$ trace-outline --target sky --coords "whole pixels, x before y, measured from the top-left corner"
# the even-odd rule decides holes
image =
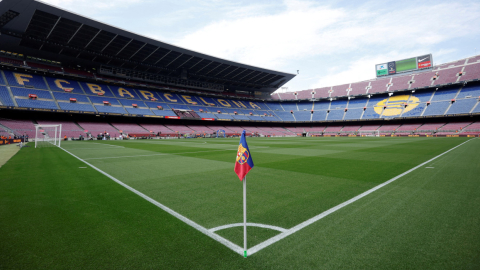
[[[355,82],[375,78],[375,64],[432,53],[434,64],[440,64],[480,54],[480,11],[480,0],[452,1],[413,1],[407,0],[357,1],[353,0],[308,1],[298,0],[272,1],[182,0],[43,0],[43,1],[96,20],[167,43],[214,56],[250,65],[291,73],[299,74],[284,86],[290,91],[297,91]]]

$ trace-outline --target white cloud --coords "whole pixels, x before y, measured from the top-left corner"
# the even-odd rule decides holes
[[[480,4],[476,2],[460,3],[454,2],[442,3],[406,5],[402,8],[389,9],[387,5],[381,6],[369,4],[348,9],[318,4],[305,1],[284,1],[284,9],[274,14],[264,15],[245,16],[249,12],[237,11],[244,16],[225,19],[211,23],[179,39],[177,44],[201,52],[245,63],[279,70],[284,69],[292,70],[298,68],[308,74],[307,67],[293,67],[288,66],[293,60],[307,62],[313,58],[327,58],[335,54],[339,59],[343,55],[358,55],[355,61],[341,60],[350,67],[347,72],[343,70],[340,74],[331,70],[323,73],[316,83],[316,87],[327,86],[331,83],[343,83],[371,78],[375,75],[372,70],[375,62],[383,62],[396,59],[394,55],[401,55],[406,58],[416,55],[407,54],[417,50],[423,54],[433,51],[433,47],[442,42],[469,35],[474,35],[480,33]],[[318,66],[332,64],[319,61]],[[361,57],[365,55],[375,55],[374,58]],[[244,7],[250,11],[252,7]]]

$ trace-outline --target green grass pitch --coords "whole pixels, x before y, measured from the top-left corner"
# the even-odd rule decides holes
[[[479,269],[480,262],[480,139],[450,138],[367,137],[363,138],[332,137],[328,138],[247,138],[255,166],[247,176],[248,222],[274,226],[288,230],[463,143],[462,145],[364,197],[261,249],[246,259],[234,251],[165,211],[59,148],[24,148],[0,169],[0,269],[294,269]],[[238,139],[147,140],[63,142],[61,147],[109,175],[206,229],[243,222],[242,185],[233,171]],[[253,247],[281,234],[278,230],[248,226],[248,247]],[[214,232],[238,246],[243,247],[243,227],[231,227]]]

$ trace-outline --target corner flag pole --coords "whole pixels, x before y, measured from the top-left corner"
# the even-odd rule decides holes
[[[246,175],[243,180],[243,199],[244,217],[244,258],[247,258],[247,213],[246,194]]]

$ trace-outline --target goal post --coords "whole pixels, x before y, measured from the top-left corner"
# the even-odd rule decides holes
[[[61,143],[62,126],[61,124],[55,125],[42,125],[36,124],[35,127],[35,148],[49,147],[53,147],[55,146],[60,147]]]
[[[360,135],[362,137],[379,137],[380,135],[380,131],[378,130],[360,130],[359,132],[358,130],[358,135]]]
[[[219,138],[225,138],[226,136],[226,134],[225,130],[222,130],[220,129],[216,131],[216,137]]]

